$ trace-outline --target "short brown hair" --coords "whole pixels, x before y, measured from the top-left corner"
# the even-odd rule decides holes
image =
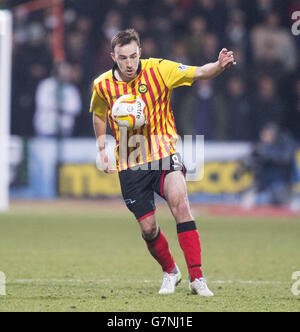
[[[136,41],[137,44],[140,48],[140,40],[139,35],[135,29],[128,29],[121,31],[116,35],[112,38],[111,42],[111,46],[113,53],[115,48],[118,45],[123,46],[131,43],[131,41]]]

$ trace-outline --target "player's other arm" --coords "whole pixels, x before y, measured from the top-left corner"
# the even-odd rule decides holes
[[[96,138],[101,160],[102,166],[105,173],[110,174],[115,172],[115,170],[113,166],[109,161],[108,157],[105,150],[106,134],[106,116],[99,116],[94,113],[93,116],[93,124]]]
[[[94,113],[93,114],[93,125],[95,134],[97,141],[97,145],[100,152],[105,152],[105,144],[106,126],[106,117],[104,116],[99,116]]]
[[[209,63],[200,67],[197,67],[195,73],[195,80],[201,80],[212,79],[216,77],[220,74],[226,69],[236,64],[234,57],[233,51],[229,51],[225,48],[223,48],[220,53],[217,61],[213,63]]]
[[[110,163],[107,155],[105,150],[106,134],[106,114],[109,106],[105,98],[101,93],[99,89],[99,84],[100,80],[98,79],[94,81],[92,98],[91,99],[90,112],[93,113],[93,125],[99,151],[101,162],[101,166],[105,173],[114,173],[114,166]]]

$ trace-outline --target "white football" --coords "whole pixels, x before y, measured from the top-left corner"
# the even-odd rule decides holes
[[[112,111],[112,116],[116,124],[120,127],[124,127],[133,129],[137,129],[144,125],[146,121],[145,115],[146,105],[142,99],[137,96],[129,94],[130,95],[124,95],[117,99],[113,106]]]

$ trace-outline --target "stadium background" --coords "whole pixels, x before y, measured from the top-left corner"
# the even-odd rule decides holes
[[[179,135],[205,135],[205,175],[201,182],[188,184],[191,199],[196,202],[239,202],[241,192],[250,186],[253,180],[252,173],[247,173],[240,177],[236,176],[238,161],[248,155],[252,144],[258,140],[260,129],[269,121],[275,122],[296,140],[300,141],[300,66],[299,37],[293,35],[291,29],[293,22],[290,15],[300,7],[300,1],[259,0],[255,1],[215,0],[167,0],[159,1],[133,0],[97,1],[89,0],[64,0],[64,45],[65,61],[71,66],[72,72],[67,78],[76,90],[73,95],[78,99],[77,109],[74,113],[74,125],[67,131],[49,133],[38,130],[34,120],[39,97],[47,102],[47,96],[37,97],[37,91],[42,82],[52,75],[55,64],[53,53],[54,38],[53,31],[58,23],[53,11],[49,8],[29,12],[18,6],[27,1],[1,1],[1,7],[12,9],[14,14],[13,64],[11,129],[13,137],[11,147],[11,198],[37,198],[52,199],[58,197],[114,197],[119,195],[117,176],[107,177],[96,170],[96,149],[89,108],[92,80],[101,73],[111,68],[112,62],[109,56],[111,37],[120,29],[134,27],[141,34],[143,57],[161,57],[187,64],[199,65],[216,60],[219,50],[224,46],[234,51],[239,66],[228,71],[215,80],[198,82],[191,88],[180,88],[175,90],[172,102]],[[299,195],[300,151],[295,154],[294,181],[294,194]]]
[[[37,98],[38,87],[50,76],[54,67],[53,44],[58,45],[52,34],[57,27],[58,21],[51,8],[28,12],[18,5],[31,2],[23,0],[0,0],[0,8],[10,8],[14,14],[11,138],[11,202],[10,211],[0,214],[0,269],[6,276],[6,296],[0,296],[0,311],[136,311],[195,312],[204,311],[300,311],[299,284],[299,258],[299,212],[294,212],[287,208],[262,206],[246,211],[236,205],[240,200],[240,194],[253,180],[251,172],[238,177],[236,173],[238,160],[247,158],[252,145],[258,138],[258,129],[268,121],[275,121],[299,143],[300,60],[299,37],[292,35],[291,13],[300,9],[299,1],[275,0],[109,0],[64,0],[64,50],[66,58],[72,69],[69,79],[77,91],[68,101],[78,100],[74,126],[70,131],[48,134],[37,132],[34,125],[37,103],[41,99],[48,106],[54,104],[50,93]],[[172,100],[179,134],[205,134],[205,176],[202,181],[188,183],[193,214],[200,232],[204,270],[210,288],[216,295],[209,300],[190,295],[185,260],[177,240],[176,228],[166,203],[159,204],[157,215],[160,225],[167,237],[174,256],[183,273],[183,282],[171,297],[158,297],[157,292],[161,283],[161,269],[145,251],[145,244],[134,219],[121,200],[110,198],[118,196],[118,182],[116,176],[107,176],[96,169],[96,146],[89,111],[92,79],[112,66],[108,55],[110,38],[117,30],[134,26],[141,34],[144,57],[163,57],[194,65],[216,60],[219,49],[225,46],[235,51],[238,66],[210,82],[201,82],[192,87],[176,89]],[[294,181],[296,196],[299,191],[299,173],[300,155],[297,149],[294,162]],[[51,4],[50,0],[38,0],[39,4]],[[56,51],[55,56],[59,59],[63,54]],[[106,323],[100,319],[97,325]]]

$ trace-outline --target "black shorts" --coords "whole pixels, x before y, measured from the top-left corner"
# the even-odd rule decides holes
[[[119,172],[119,176],[122,193],[123,198],[128,208],[135,216],[138,221],[140,221],[149,216],[154,214],[156,209],[154,197],[154,193],[156,193],[163,198],[164,198],[163,186],[166,175],[175,171],[182,171],[185,176],[186,169],[181,160],[181,156],[177,153],[157,161],[152,162],[132,168]]]

